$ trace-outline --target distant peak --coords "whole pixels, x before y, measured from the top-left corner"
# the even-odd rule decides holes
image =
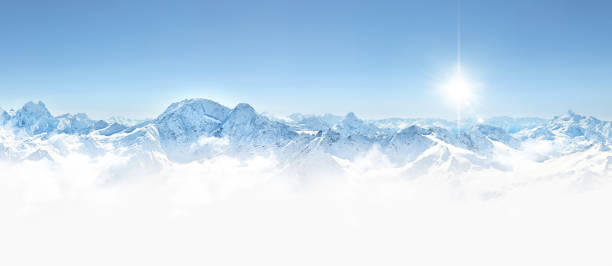
[[[402,134],[415,135],[417,134],[424,135],[426,134],[427,130],[416,125],[412,125],[410,126],[405,128],[399,131],[398,133]]]
[[[580,120],[585,118],[585,116],[583,116],[574,112],[573,110],[568,110],[566,115],[562,117],[567,118],[568,118],[575,121]]]
[[[51,116],[50,112],[48,110],[45,105],[42,101],[38,101],[38,103],[35,103],[31,101],[29,101],[17,112],[23,113],[34,114],[38,114],[46,116]]]
[[[347,120],[359,120],[359,119],[355,114],[354,112],[349,112],[345,117],[344,119]]]

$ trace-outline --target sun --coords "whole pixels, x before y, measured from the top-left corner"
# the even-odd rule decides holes
[[[469,105],[474,98],[474,94],[475,84],[470,81],[464,76],[460,70],[457,70],[455,74],[442,86],[444,95],[455,105],[460,106]]]

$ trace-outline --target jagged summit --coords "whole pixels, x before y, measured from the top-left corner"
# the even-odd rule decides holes
[[[38,103],[30,102],[26,103],[23,107],[16,111],[15,115],[13,118],[15,126],[25,129],[29,134],[34,134],[46,133],[54,130],[58,123],[57,119],[54,118],[48,110],[43,102],[39,101]]]
[[[34,122],[38,120],[47,119],[51,120],[53,117],[42,101],[35,103],[30,101],[26,103],[23,107],[16,111],[16,116],[19,126],[26,126],[30,123]]]
[[[215,131],[214,136],[218,137],[227,138],[241,145],[254,146],[276,146],[283,145],[290,141],[298,135],[295,131],[291,130],[289,126],[281,122],[271,120],[264,116],[259,115],[251,105],[243,103],[239,103],[232,111],[224,122],[220,125],[219,129]]]
[[[39,114],[42,116],[51,116],[51,114],[48,110],[44,103],[41,100],[36,103],[29,101],[22,108],[17,111],[19,113]]]
[[[102,124],[92,120],[85,113],[69,114],[69,113],[54,117],[50,112],[42,101],[36,102],[28,102],[21,108],[14,112],[10,113],[0,114],[2,124],[8,124],[18,129],[22,129],[29,134],[33,135],[57,133],[74,134],[87,134],[93,131],[101,128]]]

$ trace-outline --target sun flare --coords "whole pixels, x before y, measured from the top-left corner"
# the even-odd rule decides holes
[[[474,91],[475,85],[466,78],[459,69],[455,74],[447,83],[443,85],[444,93],[448,100],[457,105],[467,105],[473,100],[474,96]]]

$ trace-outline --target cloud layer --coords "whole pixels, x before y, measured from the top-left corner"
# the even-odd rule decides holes
[[[329,168],[324,159],[292,168],[284,167],[276,158],[257,156],[245,159],[224,156],[183,164],[165,162],[154,168],[142,167],[132,159],[111,154],[95,158],[74,154],[54,160],[27,161],[0,164],[0,209],[2,217],[0,248],[7,252],[0,259],[5,265],[204,265],[467,265],[604,265],[611,262],[607,253],[605,239],[610,239],[612,218],[607,211],[612,196],[607,175],[553,171],[519,156],[510,155],[506,158],[513,171],[483,171],[458,174],[434,172],[414,178],[405,168],[396,167],[381,153],[375,149],[352,160],[333,158],[339,167]],[[548,166],[560,170],[564,165],[553,161]],[[224,145],[203,139],[200,145]]]

